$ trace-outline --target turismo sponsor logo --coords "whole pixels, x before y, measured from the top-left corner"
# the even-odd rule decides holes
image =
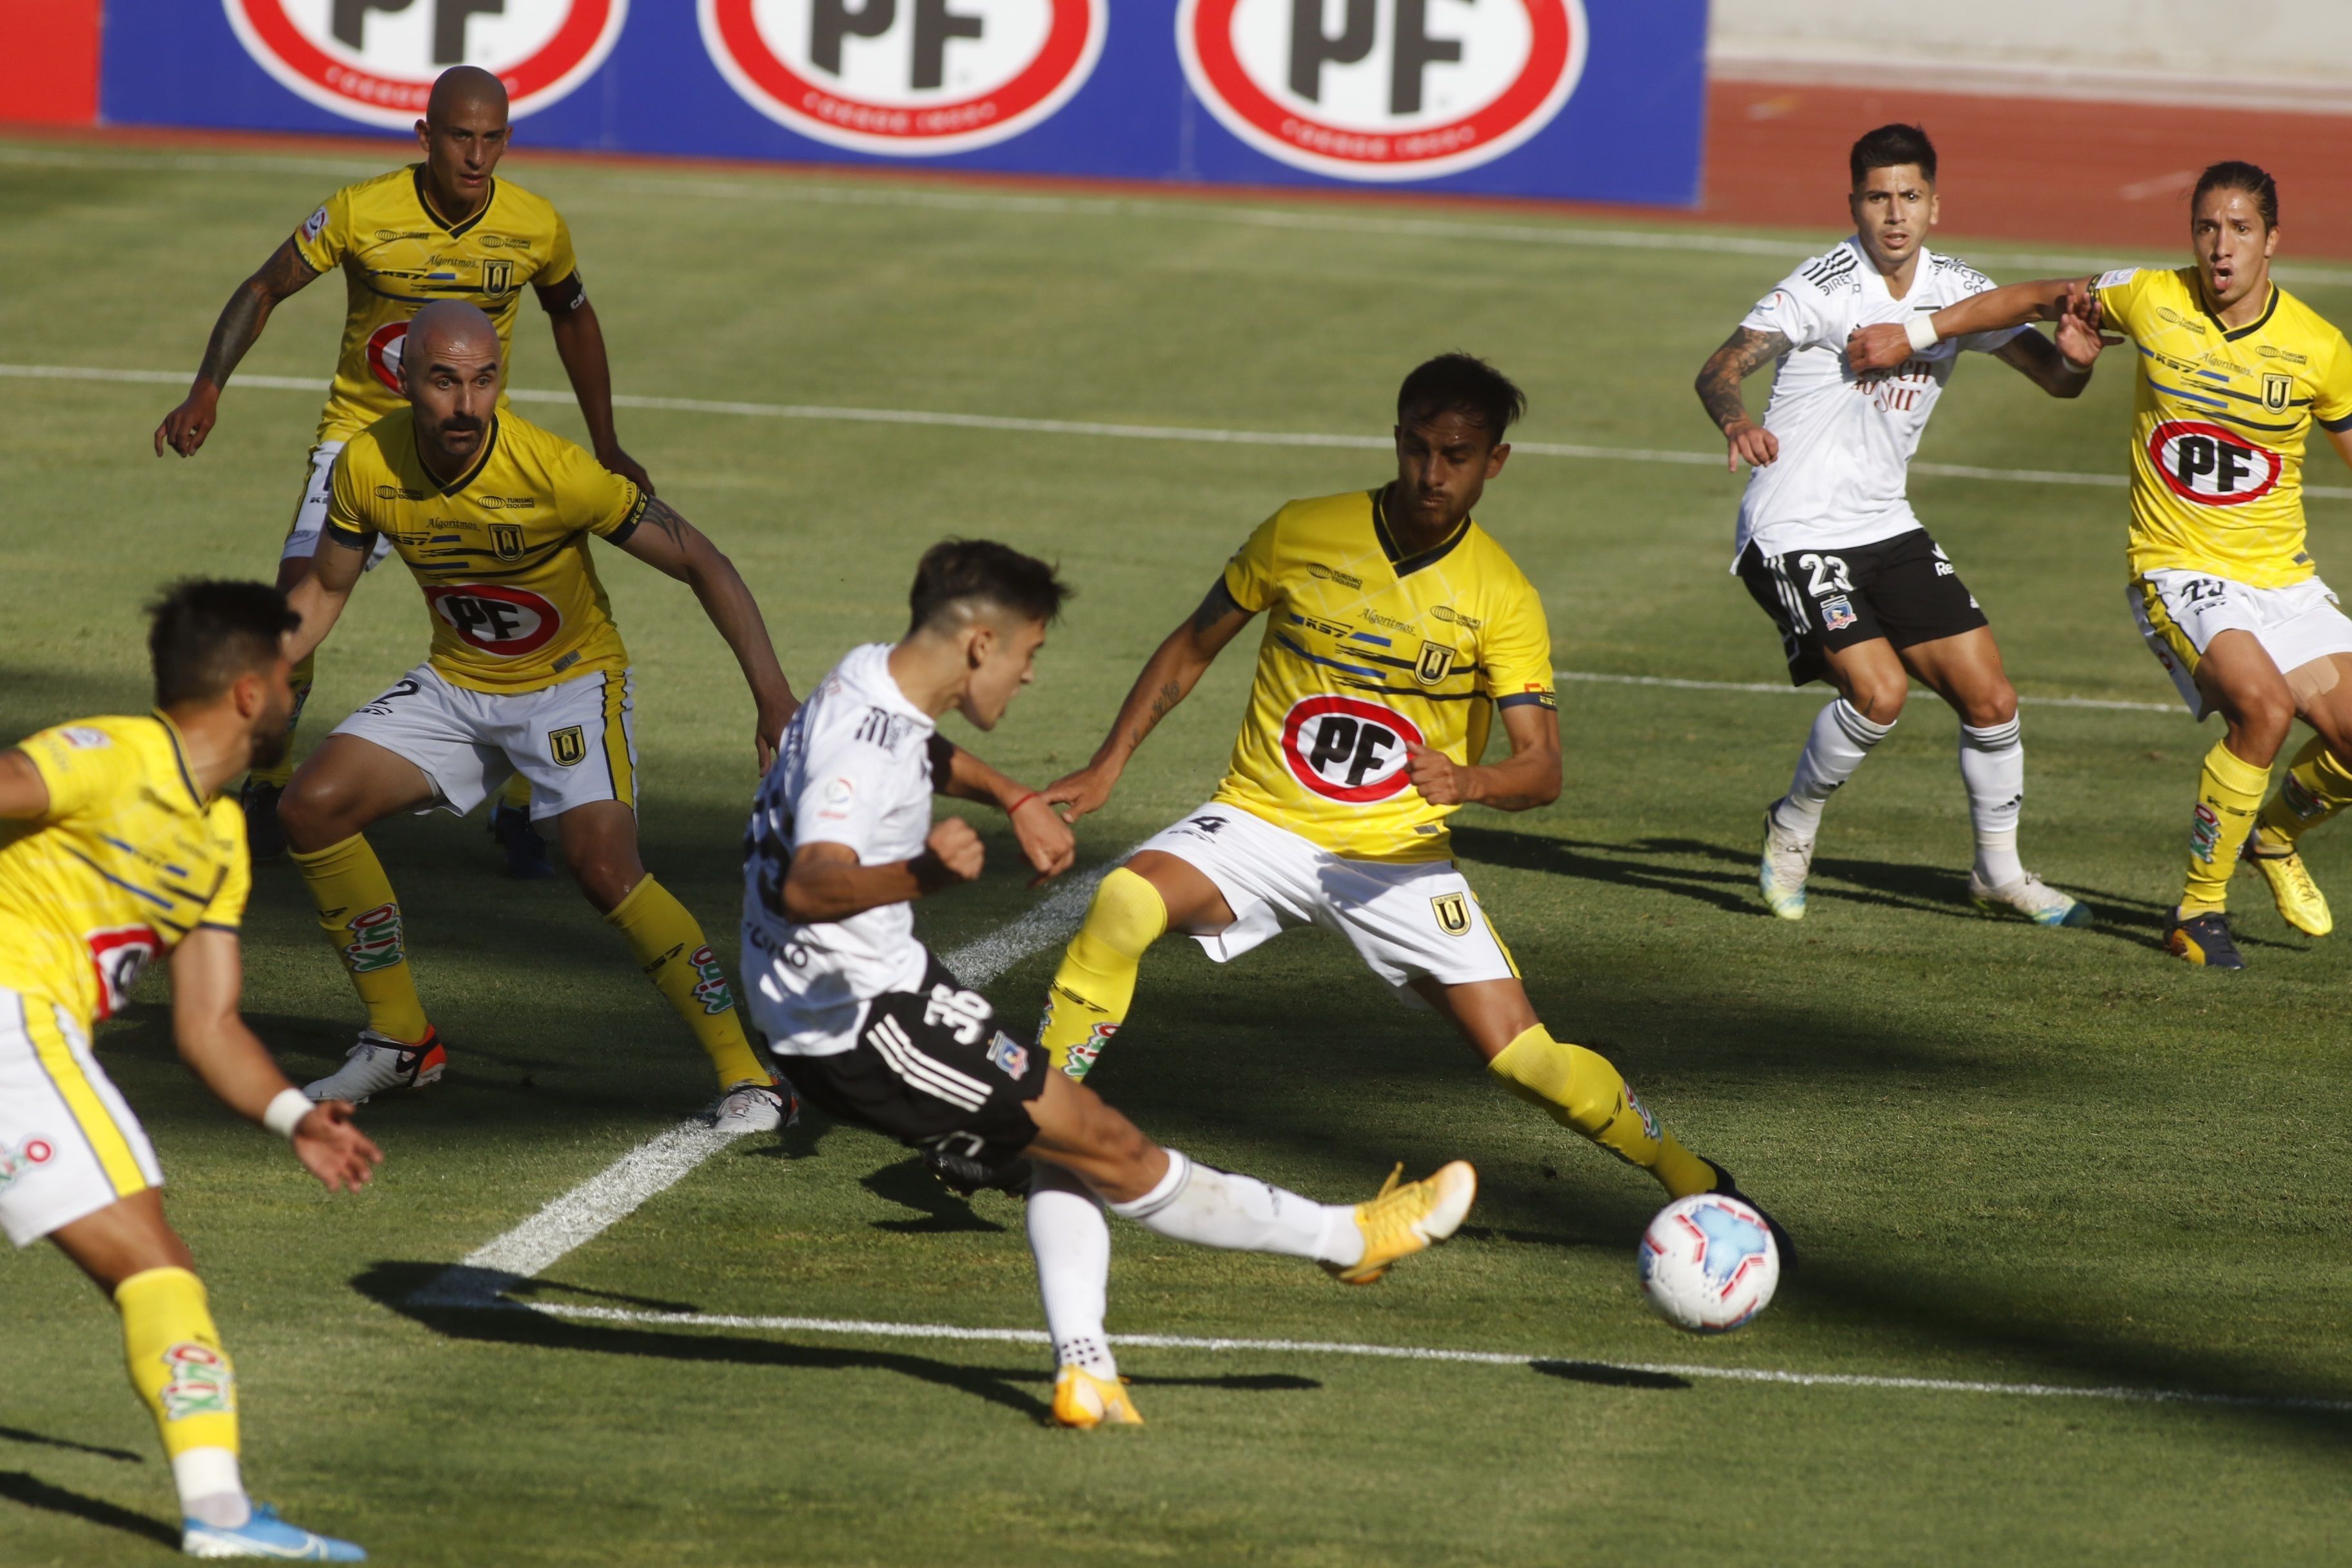
[[[498,584],[460,584],[427,587],[424,592],[434,613],[465,643],[481,651],[507,658],[524,656],[546,645],[561,627],[561,614],[549,600],[531,591]]]
[[[280,84],[314,105],[362,122],[405,130],[422,115],[434,79],[452,66],[467,63],[496,73],[509,92],[511,116],[517,121],[562,100],[602,65],[621,32],[628,0],[223,0],[229,22],[247,52]]]
[[[2250,443],[2221,426],[2201,421],[2170,421],[2159,423],[2149,434],[2146,450],[2155,469],[2176,496],[2208,507],[2245,505],[2272,492],[2283,475],[2284,460],[2280,454]]]
[[[1289,770],[1307,789],[1328,799],[1352,804],[1372,803],[1393,796],[1408,785],[1408,746],[1424,744],[1423,733],[1411,721],[1381,704],[1336,694],[1305,698],[1294,705],[1284,721],[1281,748]]]
[[[47,1138],[36,1134],[13,1148],[0,1142],[0,1191],[5,1191],[29,1172],[49,1162],[54,1157],[54,1146]]]
[[[992,145],[1048,120],[1087,81],[1098,59],[1109,16],[1105,0],[698,0],[704,45],[722,75],[748,103],[788,130],[836,147],[896,157],[936,156]]]
[[[1485,163],[1523,143],[1552,120],[1573,90],[1584,63],[1588,37],[1582,0],[1181,0],[1176,19],[1180,54],[1192,88],[1224,127],[1255,149],[1295,167],[1347,180],[1392,182],[1436,177]]]

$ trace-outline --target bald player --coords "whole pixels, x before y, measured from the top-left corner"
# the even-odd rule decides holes
[[[517,773],[530,781],[533,817],[550,820],[579,886],[712,1058],[720,1093],[708,1118],[732,1131],[777,1128],[792,1106],[747,1041],[727,978],[695,917],[645,871],[638,856],[632,670],[591,553],[592,536],[689,585],[738,661],[754,699],[757,762],[764,769],[796,704],[754,600],[730,561],[671,508],[576,447],[500,407],[504,339],[493,319],[467,301],[426,304],[409,322],[400,374],[407,403],[353,436],[333,463],[319,555],[288,598],[302,623],[288,640],[291,658],[307,658],[330,633],[373,551],[388,542],[423,588],[432,631],[429,658],[341,723],[290,778],[278,814],[325,931],[365,1005],[369,1021],[341,1069],[307,1087],[313,1099],[358,1101],[394,1087],[424,1087],[441,1076],[447,1057],[410,976],[400,904],[362,830],[394,812],[471,812]]]
[[[438,77],[415,131],[424,161],[346,187],[331,195],[232,295],[217,319],[190,392],[154,432],[154,451],[194,455],[212,431],[223,385],[263,331],[274,306],[336,266],[346,274],[348,306],[340,359],[310,456],[300,498],[281,552],[277,585],[289,593],[310,573],[327,509],[329,477],[335,457],[357,432],[404,405],[400,376],[404,338],[416,310],[435,300],[467,300],[488,313],[506,349],[526,283],[544,310],[601,464],[650,495],[653,482],[615,440],[607,353],[597,313],[585,294],[566,224],[551,203],[494,175],[510,137],[507,92],[495,75],[461,65]],[[293,766],[290,753],[273,765],[254,769],[240,793],[255,859],[275,858],[285,848],[275,806]],[[507,851],[509,873],[530,879],[553,875],[545,847],[531,830],[527,791],[519,784],[492,814],[491,830]],[[306,658],[294,671],[296,723],[313,681],[313,663]]]

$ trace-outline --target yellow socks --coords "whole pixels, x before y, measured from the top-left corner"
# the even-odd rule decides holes
[[[1147,879],[1121,866],[1108,873],[1097,888],[1083,927],[1068,946],[1054,979],[1038,1031],[1037,1044],[1048,1051],[1053,1066],[1075,1079],[1083,1079],[1124,1020],[1132,1000],[1141,957],[1150,944],[1166,931],[1168,917],[1163,900]]]
[[[2352,801],[2352,770],[2332,752],[2321,738],[2314,734],[2296,754],[2278,791],[2260,813],[2256,853],[2282,854],[2292,851],[2302,834],[2335,816]]]
[[[1555,1041],[1539,1024],[1518,1036],[1489,1063],[1489,1069],[1510,1092],[1540,1107],[1559,1121],[1630,1163],[1646,1169],[1675,1198],[1713,1190],[1715,1172],[1662,1129],[1608,1060],[1589,1049]]]
[[[356,835],[314,853],[291,852],[316,906],[318,922],[334,947],[367,1009],[370,1029],[386,1037],[407,1045],[423,1041],[432,1032],[406,960],[402,916],[395,896],[379,860],[362,835]]]
[[[510,809],[528,813],[532,795],[530,781],[519,772],[510,775],[501,791],[499,799],[499,805]]]
[[[315,653],[294,664],[290,672],[289,682],[294,700],[288,721],[289,740],[299,722],[313,685],[315,668]],[[290,742],[287,753],[275,765],[253,768],[248,775],[251,780],[283,790],[296,766]]]
[[[248,1510],[239,1472],[239,1443],[234,1371],[208,1310],[205,1289],[193,1272],[175,1267],[146,1269],[122,1281],[114,1293],[122,1321],[126,1361],[132,1384],[156,1421],[180,1492],[184,1515],[226,1528],[245,1523]]]
[[[773,1077],[754,1053],[744,1033],[726,975],[693,915],[649,875],[604,917],[623,936],[645,973],[687,1024],[711,1059],[722,1089],[747,1082],[771,1083]]]
[[[2183,920],[2226,910],[2228,883],[2235,869],[2246,836],[2252,827],[2268,783],[2268,768],[2242,760],[2221,741],[2205,755],[2189,839],[2189,870],[2179,912]]]

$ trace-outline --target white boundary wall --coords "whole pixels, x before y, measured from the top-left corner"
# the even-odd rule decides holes
[[[1717,79],[2190,104],[2258,110],[2352,112],[2352,0],[1981,0],[1935,7],[1880,0],[1713,0],[1708,67]]]

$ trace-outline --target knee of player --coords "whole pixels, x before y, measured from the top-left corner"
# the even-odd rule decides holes
[[[1986,689],[1972,694],[1959,705],[1964,722],[1973,728],[1985,729],[2007,724],[2017,716],[2018,699],[2013,688],[2003,679]]]
[[[581,891],[600,911],[608,913],[620,905],[644,879],[645,872],[634,855],[620,854],[602,847],[576,850],[566,846],[566,861]]]
[[[1097,888],[1083,928],[1083,933],[1129,959],[1139,959],[1147,948],[1168,928],[1168,910],[1159,889],[1146,878],[1122,865],[1108,874]]]
[[[2296,714],[2293,696],[2282,681],[2266,685],[2242,697],[2236,705],[2237,713],[2232,728],[2242,732],[2247,739],[2273,751],[2284,742]]]
[[[321,778],[307,770],[299,770],[288,784],[277,802],[277,814],[289,845],[298,851],[320,850],[359,831],[365,824],[353,821],[353,792],[341,782]]]
[[[1865,677],[1856,681],[1846,694],[1848,704],[1866,719],[1882,725],[1892,725],[1899,718],[1908,694],[1907,681],[1899,674],[1893,678]]]

